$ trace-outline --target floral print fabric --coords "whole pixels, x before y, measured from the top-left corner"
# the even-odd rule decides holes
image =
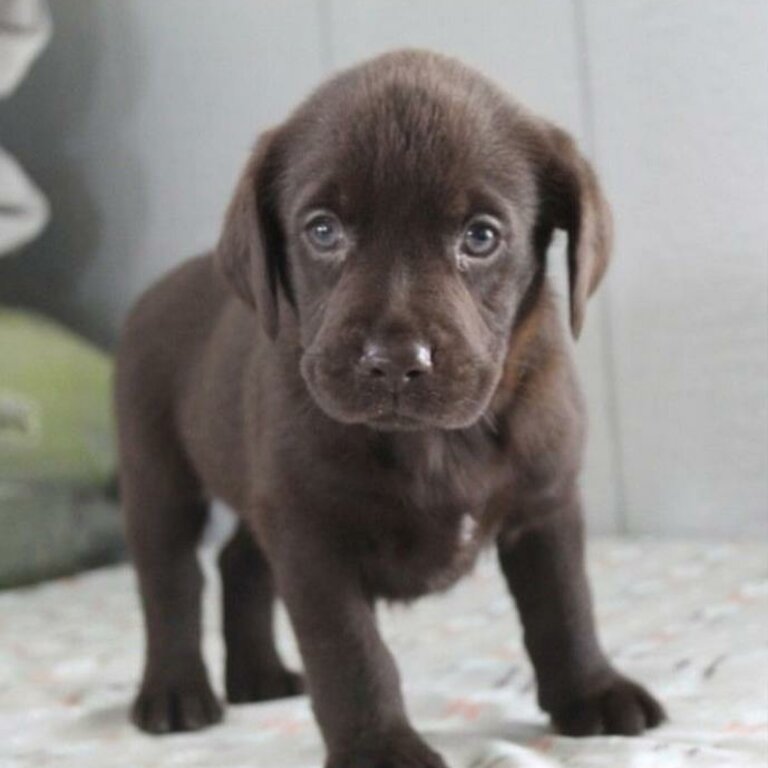
[[[646,683],[668,707],[670,723],[639,738],[567,739],[553,734],[535,703],[535,690],[517,619],[492,557],[483,558],[474,573],[449,593],[424,599],[409,607],[391,606],[381,609],[382,630],[401,668],[409,711],[416,726],[454,768],[570,767],[575,768],[765,768],[768,751],[768,558],[764,545],[601,539],[590,543],[589,563],[603,643],[618,667]],[[199,733],[154,738],[138,733],[127,721],[127,706],[139,677],[143,642],[139,609],[131,570],[124,565],[0,596],[0,767],[55,766],[59,768],[109,768],[116,767],[320,768],[323,750],[306,698],[229,708],[223,725]],[[206,655],[214,682],[221,691],[222,644],[218,628],[218,592],[210,557],[205,557],[210,583],[206,593]],[[299,664],[284,614],[277,622],[286,659]]]

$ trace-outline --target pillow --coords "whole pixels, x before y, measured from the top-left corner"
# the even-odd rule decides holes
[[[0,587],[68,572],[113,559],[121,552],[119,519],[114,490],[115,458],[111,412],[111,364],[108,357],[68,331],[37,315],[0,309],[0,496]]]

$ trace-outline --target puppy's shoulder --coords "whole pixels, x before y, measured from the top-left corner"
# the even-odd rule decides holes
[[[130,311],[123,325],[117,348],[117,366],[118,378],[165,377],[173,371],[180,371],[208,337],[230,296],[210,253],[187,260],[173,269],[148,288],[138,299]]]
[[[228,295],[225,284],[217,270],[211,253],[186,260],[165,274],[142,293],[134,304],[125,321],[121,337],[121,346],[136,340],[148,340],[145,334],[151,334],[151,338],[182,332],[184,336],[204,326],[205,322],[220,310]]]

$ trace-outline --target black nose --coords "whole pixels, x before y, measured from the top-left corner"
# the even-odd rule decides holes
[[[413,341],[399,341],[389,343],[367,342],[358,363],[360,371],[364,376],[379,379],[395,392],[419,377],[429,374],[432,370],[432,352],[429,346],[421,342]]]

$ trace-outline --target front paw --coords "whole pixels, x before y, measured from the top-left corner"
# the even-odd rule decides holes
[[[175,732],[198,730],[218,722],[223,718],[223,710],[205,676],[194,676],[194,678],[174,681],[159,679],[151,679],[145,680],[132,708],[131,719],[137,727],[146,732],[157,735]]]
[[[347,750],[342,750],[340,754],[330,755],[325,768],[446,768],[446,765],[440,756],[431,749],[415,732],[408,731],[396,736],[387,737],[376,743]]]
[[[555,727],[560,733],[570,736],[618,735],[629,736],[641,734],[647,729],[655,727],[666,719],[664,709],[654,697],[640,685],[617,674],[607,685],[594,694],[583,697],[553,711],[552,718]]]

